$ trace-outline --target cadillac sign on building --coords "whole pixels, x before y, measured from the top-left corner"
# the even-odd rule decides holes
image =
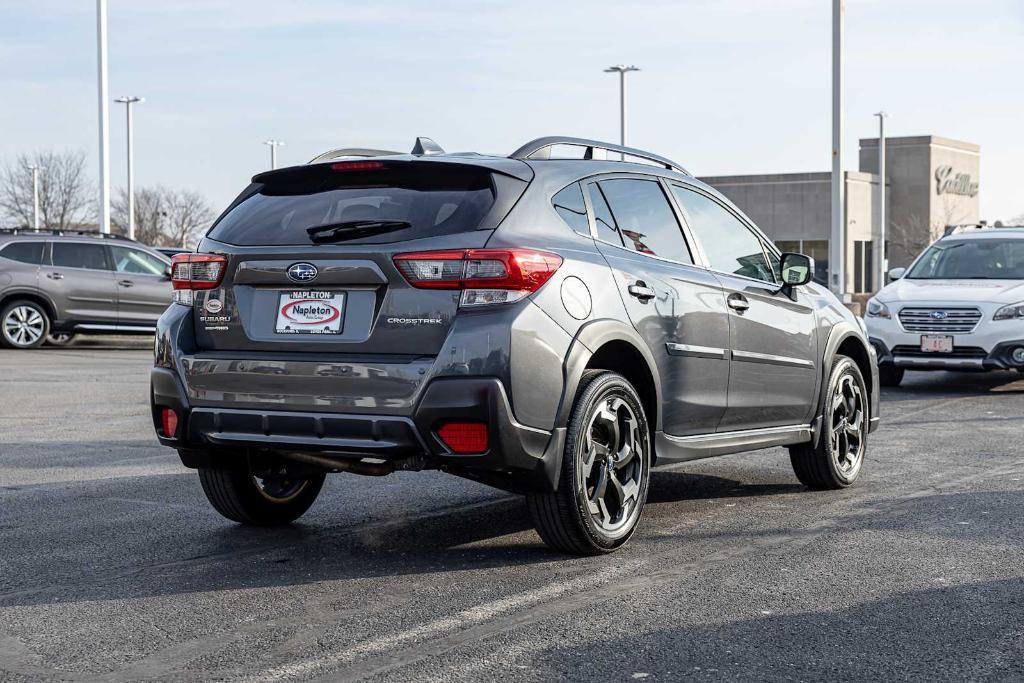
[[[948,165],[942,165],[937,168],[935,172],[936,186],[936,192],[938,195],[947,194],[951,194],[971,197],[975,197],[978,193],[979,183],[972,181],[972,176],[968,173],[958,173],[954,174],[952,166]]]

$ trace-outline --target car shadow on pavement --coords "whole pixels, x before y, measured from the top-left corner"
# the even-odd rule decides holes
[[[626,637],[607,636],[590,643],[557,646],[531,655],[532,674],[539,679],[610,680],[645,678],[652,680],[710,679],[805,680],[1020,680],[1024,673],[1024,660],[1019,630],[1007,631],[1006,624],[1020,624],[1020,610],[1024,600],[1024,583],[1019,578],[914,590],[851,605],[842,605],[859,599],[821,586],[821,608],[794,607],[791,613],[779,614],[759,609],[761,600],[757,585],[749,585],[750,599],[744,614],[723,613],[718,623],[654,629],[624,624],[623,631],[636,633]],[[642,611],[646,618],[664,623],[672,618]],[[841,603],[830,609],[831,599]]]
[[[522,498],[438,475],[439,488],[426,481],[415,508],[390,514],[382,505],[389,492],[355,477],[337,476],[338,481],[302,520],[290,526],[274,528],[243,527],[224,520],[209,508],[192,473],[184,473],[12,487],[2,503],[10,514],[0,530],[0,544],[13,549],[0,563],[9,580],[0,581],[0,606],[127,598],[203,591],[445,571],[480,570],[518,565],[600,562],[600,558],[572,558],[549,551],[537,537]],[[803,488],[794,484],[746,486],[727,478],[654,470],[649,498],[651,505],[727,497],[777,495]],[[41,512],[16,509],[22,496],[41,510],[63,509],[67,519],[40,519]],[[457,502],[444,501],[449,492]]]
[[[882,388],[885,402],[917,401],[924,397],[946,398],[970,397],[988,393],[1024,393],[1024,377],[1021,373],[1000,371],[985,372],[908,371],[903,382],[898,388]]]

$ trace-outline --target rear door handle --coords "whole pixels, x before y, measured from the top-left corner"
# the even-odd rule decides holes
[[[47,277],[53,280],[60,280],[64,278],[63,274],[58,272],[51,272],[46,274]]]
[[[656,296],[655,290],[647,286],[645,282],[641,281],[638,281],[628,286],[628,290],[629,294],[642,301],[646,301],[652,299]]]
[[[749,302],[742,294],[734,293],[729,296],[727,300],[728,306],[734,310],[741,313],[746,311],[750,306]]]
[[[129,288],[134,286],[134,282],[129,280],[120,280],[122,281],[118,281],[118,285],[122,287]]]

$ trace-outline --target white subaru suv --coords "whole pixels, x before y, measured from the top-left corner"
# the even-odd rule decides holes
[[[893,268],[889,274],[892,281],[868,301],[865,317],[870,339],[877,352],[881,385],[896,386],[902,381],[904,370],[970,370],[1015,369],[1024,373],[1024,227],[992,228],[983,225],[957,227],[927,248],[908,268]]]

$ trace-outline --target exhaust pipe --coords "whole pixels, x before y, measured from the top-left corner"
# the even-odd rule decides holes
[[[322,455],[297,452],[288,452],[283,454],[284,458],[338,472],[348,472],[368,476],[385,476],[397,471],[419,471],[426,468],[425,460],[421,457],[416,457],[400,460],[377,463],[370,463],[359,460],[340,458],[334,458]]]

